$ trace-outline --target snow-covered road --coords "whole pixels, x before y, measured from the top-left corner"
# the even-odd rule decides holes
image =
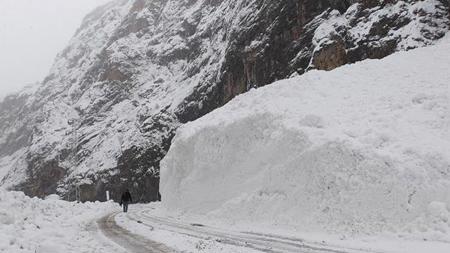
[[[137,253],[146,253],[150,252],[155,253],[170,253],[175,251],[164,245],[160,243],[152,241],[142,236],[131,233],[125,229],[117,225],[115,218],[118,213],[114,213],[104,217],[97,222],[99,227],[105,236],[119,245],[130,252]]]
[[[191,241],[197,241],[194,252],[204,252],[208,241],[216,244],[210,252],[215,252],[217,245],[221,245],[221,252],[236,252],[237,248],[241,252],[254,252],[307,253],[343,253],[366,252],[362,250],[338,248],[319,244],[310,243],[300,239],[267,234],[245,232],[229,231],[200,224],[191,224],[165,217],[159,217],[152,214],[150,209],[137,209],[131,210],[128,214],[114,213],[105,217],[98,221],[99,227],[107,237],[118,244],[131,252],[162,252],[162,253],[183,251],[193,252],[187,248],[182,244],[188,245],[189,243],[180,243],[180,240]],[[161,232],[166,234],[164,242],[157,242],[158,238],[164,237]],[[168,246],[161,244],[165,242]]]

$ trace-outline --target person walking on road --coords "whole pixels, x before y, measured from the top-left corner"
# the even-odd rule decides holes
[[[132,198],[130,193],[128,189],[126,189],[126,191],[122,194],[121,198],[120,205],[123,206],[123,212],[125,212],[125,214],[128,210],[128,206],[131,202],[132,204]]]

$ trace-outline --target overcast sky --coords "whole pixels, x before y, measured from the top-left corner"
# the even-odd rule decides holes
[[[110,0],[0,0],[0,99],[10,92],[16,91],[25,85],[42,80],[48,72],[57,53],[64,48],[81,23],[83,17],[96,7],[109,1]]]

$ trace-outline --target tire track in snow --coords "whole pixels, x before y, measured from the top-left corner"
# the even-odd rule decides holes
[[[208,227],[198,224],[186,224],[168,219],[152,216],[147,211],[143,210],[128,216],[131,221],[139,223],[152,229],[158,229],[202,239],[213,239],[220,243],[249,248],[269,253],[355,253],[367,253],[371,251],[359,249],[350,249],[336,248],[332,246],[320,245],[306,242],[300,239],[283,237],[273,235],[250,233],[244,233],[225,231],[215,228]]]
[[[119,213],[113,213],[113,214],[106,216],[101,219],[97,221],[99,227],[103,234],[112,241],[119,245],[130,252],[135,253],[172,253],[176,252],[176,251],[160,243],[152,241],[142,236],[133,234],[127,230],[117,225],[114,217]]]

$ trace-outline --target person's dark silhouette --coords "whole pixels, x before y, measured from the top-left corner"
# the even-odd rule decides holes
[[[131,202],[132,204],[132,198],[130,193],[128,189],[122,194],[121,198],[120,205],[123,206],[123,211],[126,212],[128,211],[128,206]]]

